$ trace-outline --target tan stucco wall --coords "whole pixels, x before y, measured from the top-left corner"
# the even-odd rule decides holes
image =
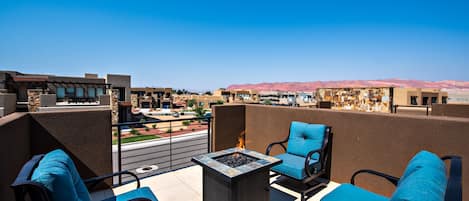
[[[467,148],[467,141],[469,133],[469,119],[441,117],[433,117],[406,115],[349,112],[317,109],[309,109],[252,105],[245,105],[245,124],[247,148],[261,152],[265,152],[265,148],[269,143],[284,139],[288,134],[289,125],[291,121],[301,121],[311,123],[319,123],[331,126],[334,133],[332,155],[331,179],[338,182],[350,182],[350,178],[355,171],[364,168],[377,170],[400,177],[409,160],[414,154],[423,149],[429,150],[441,156],[451,154],[459,155],[465,158],[469,157],[469,148]],[[375,192],[389,196],[395,189],[384,180],[362,175],[357,181],[358,185]],[[217,125],[217,117],[215,117],[215,127],[224,127],[216,129],[215,136],[215,144],[232,144],[236,142],[235,138],[226,134],[236,135],[236,131],[242,130],[237,123],[235,128],[229,124]],[[469,183],[469,166],[463,166],[463,183]],[[237,115],[233,116],[228,112],[229,108],[223,108],[226,118],[237,118],[242,111],[236,111]],[[465,197],[469,197],[469,188],[463,188]],[[223,132],[223,138],[216,137],[219,133]],[[215,106],[215,114],[219,108]]]

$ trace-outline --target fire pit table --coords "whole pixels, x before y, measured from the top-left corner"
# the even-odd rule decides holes
[[[203,167],[203,201],[246,201],[250,200],[263,201],[269,201],[269,172],[271,167],[280,164],[282,160],[253,151],[239,148],[231,148],[224,150],[210,153],[198,156],[192,158],[192,161]]]

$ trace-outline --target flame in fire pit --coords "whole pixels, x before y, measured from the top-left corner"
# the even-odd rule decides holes
[[[242,131],[239,136],[238,139],[238,144],[236,146],[241,149],[245,149],[245,131]]]

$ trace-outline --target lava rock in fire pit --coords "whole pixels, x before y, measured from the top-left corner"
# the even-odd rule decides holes
[[[215,158],[214,159],[219,162],[229,166],[233,168],[243,165],[259,160],[259,159],[253,157],[237,152],[234,153],[225,155]]]

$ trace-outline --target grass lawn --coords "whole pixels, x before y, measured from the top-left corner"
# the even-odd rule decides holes
[[[141,141],[145,140],[156,139],[160,137],[153,135],[141,135],[139,136],[134,136],[126,138],[122,138],[122,144],[133,142]],[[113,146],[114,145],[117,144],[117,139],[116,139],[112,141]]]

